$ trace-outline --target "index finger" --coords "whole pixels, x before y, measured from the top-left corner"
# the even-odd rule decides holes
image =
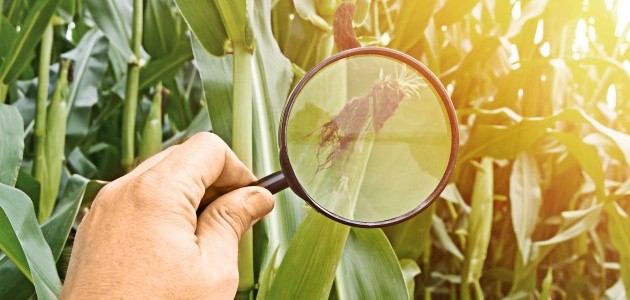
[[[154,178],[160,182],[160,187],[179,189],[183,192],[196,210],[206,190],[209,186],[227,187],[243,187],[256,180],[254,175],[237,157],[227,144],[216,135],[212,133],[202,132],[195,135],[175,149],[157,164],[143,174],[150,180]],[[165,176],[170,180],[163,180]]]

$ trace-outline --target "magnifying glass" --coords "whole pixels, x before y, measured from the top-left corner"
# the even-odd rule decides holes
[[[282,116],[279,133],[281,171],[269,175],[249,185],[265,187],[274,194],[289,187],[319,213],[346,225],[361,227],[380,227],[392,225],[409,219],[424,210],[440,195],[452,173],[458,150],[458,132],[455,111],[446,91],[435,75],[414,58],[395,50],[375,47],[365,47],[343,51],[319,63],[302,78],[290,95]]]

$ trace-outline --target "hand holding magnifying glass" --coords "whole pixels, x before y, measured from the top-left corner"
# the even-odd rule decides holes
[[[291,93],[283,113],[279,133],[281,170],[250,184],[265,187],[274,194],[289,187],[319,212],[343,224],[361,227],[383,227],[407,220],[426,208],[440,195],[453,171],[458,149],[458,131],[454,109],[446,91],[434,74],[413,58],[392,49],[369,47],[344,51],[327,59],[308,72]],[[205,201],[200,208],[201,211],[209,201]]]

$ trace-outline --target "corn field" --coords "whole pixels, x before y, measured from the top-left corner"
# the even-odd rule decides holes
[[[412,220],[381,229],[351,228],[323,217],[288,190],[276,195],[276,208],[242,238],[240,246],[238,299],[627,299],[630,277],[630,0],[109,0],[0,0],[0,299],[55,299],[59,296],[77,225],[102,185],[123,175],[144,159],[199,132],[211,130],[227,142],[242,161],[260,177],[278,170],[278,123],[289,92],[310,67],[347,47],[348,36],[359,46],[377,46],[396,49],[415,57],[435,73],[449,92],[459,118],[460,150],[454,175],[438,201]]]

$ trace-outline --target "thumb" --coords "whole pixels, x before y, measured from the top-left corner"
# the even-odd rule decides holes
[[[258,187],[243,187],[228,193],[218,198],[205,208],[198,219],[196,232],[199,242],[200,247],[215,247],[219,244],[228,243],[232,243],[236,248],[242,235],[255,223],[271,211],[274,206],[274,201],[270,192],[264,188]]]

